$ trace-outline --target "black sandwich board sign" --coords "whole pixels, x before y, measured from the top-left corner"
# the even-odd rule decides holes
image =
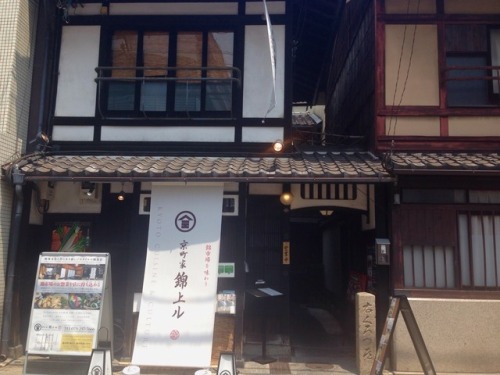
[[[401,311],[413,344],[425,375],[436,375],[436,372],[417,323],[410,305],[406,296],[397,296],[392,298],[384,327],[380,340],[379,345],[371,371],[371,375],[381,375],[383,372],[388,346],[393,334],[396,324],[399,312]]]
[[[82,373],[81,369],[88,366],[92,352],[102,341],[112,342],[113,333],[111,273],[110,255],[105,253],[53,252],[45,252],[40,254],[34,290],[26,349],[25,374],[52,374],[57,367],[65,374]],[[65,364],[68,368],[64,369]]]

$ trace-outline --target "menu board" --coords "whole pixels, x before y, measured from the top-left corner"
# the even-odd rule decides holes
[[[50,355],[76,355],[89,356],[97,343],[99,329],[103,326],[103,315],[109,320],[111,316],[111,298],[110,267],[109,254],[105,253],[44,253],[40,255],[35,284],[26,349],[29,354]],[[105,325],[107,329],[111,328],[108,321]]]

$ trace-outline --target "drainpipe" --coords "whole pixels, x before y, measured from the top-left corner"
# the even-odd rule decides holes
[[[8,355],[11,328],[12,305],[14,290],[15,274],[16,260],[19,241],[23,208],[23,191],[24,175],[20,173],[20,163],[14,165],[8,176],[14,186],[13,215],[12,215],[9,239],[6,282],[4,299],[3,318],[0,352],[0,362],[6,361]]]

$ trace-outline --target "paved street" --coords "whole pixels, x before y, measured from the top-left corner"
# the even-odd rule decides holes
[[[279,361],[269,364],[264,365],[250,361],[237,368],[237,373],[240,375],[268,374],[283,375],[289,374],[296,375],[344,375],[357,374],[354,361],[350,358],[342,358],[330,364],[318,363],[292,363]],[[140,368],[141,375],[158,375],[162,374],[175,375],[199,375],[195,373],[200,369],[194,368]],[[9,359],[0,365],[0,375],[23,375],[24,357],[16,360]],[[123,370],[128,364],[115,362],[113,366],[113,374],[123,374]],[[87,370],[83,369],[73,372],[76,375],[87,375]],[[52,375],[62,373],[60,374],[71,375],[66,372],[61,372],[55,371],[45,371]],[[212,374],[216,375],[216,369],[209,369]]]

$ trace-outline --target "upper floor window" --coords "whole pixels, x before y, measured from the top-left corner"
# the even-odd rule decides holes
[[[500,61],[500,29],[491,29],[484,25],[474,25],[456,24],[446,26],[445,32],[446,36],[446,71],[447,105],[452,107],[500,105],[499,97]]]
[[[137,116],[168,117],[232,117],[234,82],[238,80],[233,65],[234,33],[230,31],[182,31],[177,32],[155,31],[116,30],[112,35],[109,67],[98,67],[99,75],[100,111],[106,116],[113,116],[117,115],[131,117]]]

